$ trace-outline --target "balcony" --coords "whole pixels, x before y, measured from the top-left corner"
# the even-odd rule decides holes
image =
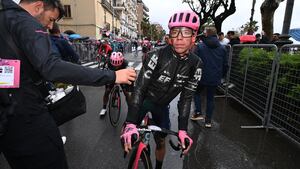
[[[125,10],[125,6],[124,3],[122,4],[115,4],[117,5],[113,6],[114,10],[124,11]]]
[[[101,2],[102,6],[110,12],[113,13],[113,9],[114,10],[112,5],[106,0],[101,0]]]

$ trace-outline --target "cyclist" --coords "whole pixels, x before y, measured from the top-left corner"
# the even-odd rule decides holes
[[[112,48],[109,43],[108,40],[104,39],[103,40],[102,39],[98,49],[98,57],[100,58],[98,58],[100,62],[104,62],[104,65],[102,66],[104,66],[108,63],[109,59],[107,56],[110,56],[113,50],[112,49]]]
[[[120,52],[113,52],[110,57],[110,61],[108,64],[108,68],[111,70],[118,71],[116,70],[125,69],[128,65],[128,61],[124,59],[124,57],[122,53]],[[110,93],[115,84],[109,84],[105,86],[105,92],[103,96],[103,107],[99,114],[99,116],[103,116],[105,115],[107,111],[106,107],[108,102],[109,96]],[[121,85],[123,92],[126,98],[127,103],[128,103],[130,95],[129,94],[129,86],[127,85]]]
[[[178,104],[178,121],[179,137],[181,145],[185,149],[183,153],[186,154],[190,148],[193,142],[187,133],[187,128],[192,98],[198,82],[201,78],[202,66],[202,62],[199,57],[190,52],[191,47],[193,46],[196,38],[196,33],[199,27],[199,18],[193,11],[182,11],[177,13],[176,13],[170,18],[168,26],[169,28],[170,44],[165,47],[150,52],[139,74],[130,104],[128,108],[128,114],[121,134],[121,138],[124,142],[124,150],[128,153],[131,149],[131,138],[134,133],[138,136],[136,125],[139,125],[145,114],[149,111],[151,112],[154,122],[160,127],[170,129],[169,117],[165,110],[168,104],[181,92]],[[156,144],[156,168],[161,168],[165,153],[165,135],[155,134],[154,136]],[[190,143],[186,148],[185,139],[189,140]]]

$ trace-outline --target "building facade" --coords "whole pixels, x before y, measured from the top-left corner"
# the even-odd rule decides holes
[[[139,38],[143,36],[143,31],[141,27],[141,24],[143,20],[143,18],[149,18],[148,11],[149,13],[149,8],[144,4],[142,0],[137,0],[137,28],[138,36]]]
[[[71,30],[83,36],[87,36],[99,39],[101,38],[106,34],[113,38],[123,36],[129,38],[138,38],[138,23],[137,0],[73,0],[62,0],[66,14],[65,16],[59,23],[62,32],[67,30]]]

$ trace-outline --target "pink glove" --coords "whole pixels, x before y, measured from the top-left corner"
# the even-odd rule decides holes
[[[124,125],[121,135],[121,139],[125,140],[124,141],[124,148],[127,153],[132,149],[131,143],[131,139],[132,135],[136,134],[138,140],[139,134],[137,130],[136,125],[131,123],[128,123]]]
[[[178,135],[180,141],[183,149],[184,149],[183,154],[187,154],[187,153],[189,150],[193,142],[193,140],[188,136],[187,132],[183,130],[179,130]],[[188,147],[184,147],[186,146],[185,141],[185,139],[188,139],[189,141],[189,143]]]

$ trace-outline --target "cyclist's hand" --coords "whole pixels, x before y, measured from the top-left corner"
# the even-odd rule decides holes
[[[129,153],[129,152],[132,148],[131,142],[132,140],[132,136],[135,135],[136,135],[137,140],[139,136],[139,134],[137,130],[136,125],[131,123],[125,123],[125,125],[123,127],[121,135],[121,139],[124,143],[124,148],[125,152]]]
[[[187,132],[183,130],[179,130],[178,135],[180,142],[184,151],[183,150],[183,154],[187,154],[187,153],[189,150],[193,142],[193,140],[188,136]]]
[[[116,79],[115,83],[120,84],[130,84],[128,85],[132,84],[133,81],[135,81],[137,74],[136,76],[136,71],[132,68],[128,68],[126,69],[122,69],[115,72],[116,74]]]

